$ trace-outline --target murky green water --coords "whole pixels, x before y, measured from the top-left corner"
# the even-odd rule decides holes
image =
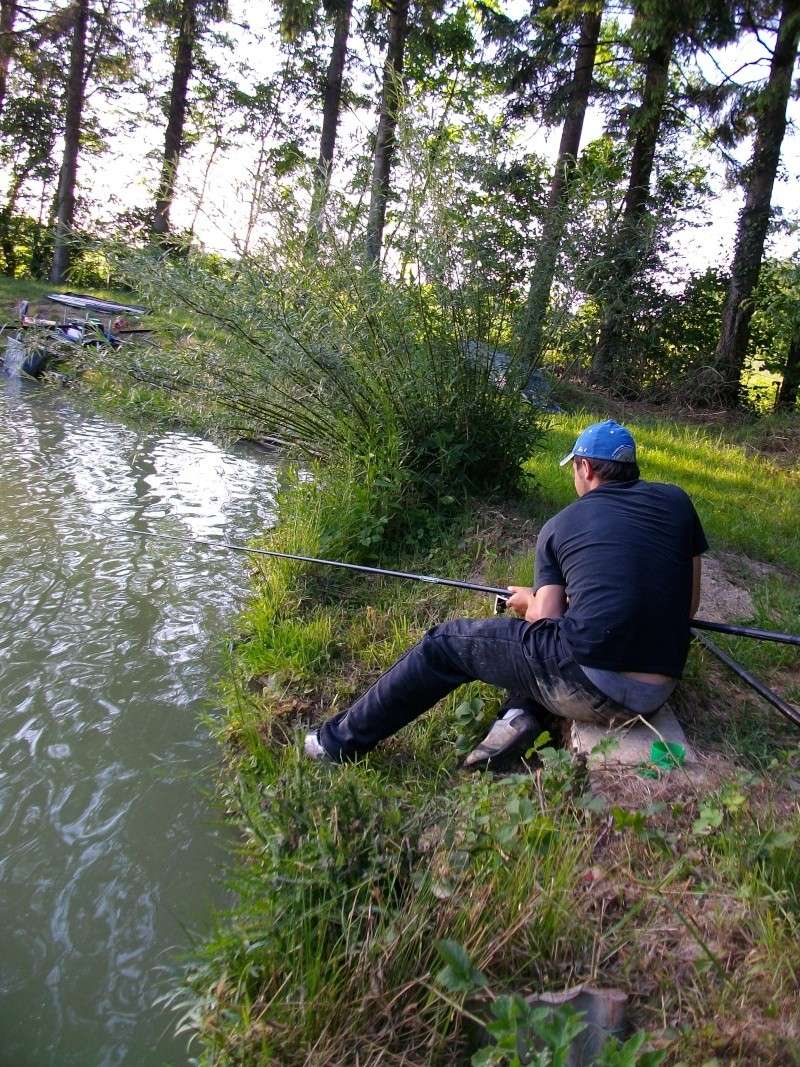
[[[81,411],[64,395],[0,378],[0,946],[0,1065],[17,1067],[187,1064],[186,1040],[171,1037],[173,1018],[153,1002],[165,989],[192,930],[202,929],[212,907],[225,903],[220,874],[227,832],[208,794],[219,752],[197,721],[209,704],[218,664],[215,648],[246,590],[243,558],[114,533],[115,524],[180,536],[246,538],[269,522],[275,482],[273,468],[258,456],[225,451],[189,435],[144,433]]]

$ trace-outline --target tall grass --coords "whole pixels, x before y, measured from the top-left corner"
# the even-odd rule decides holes
[[[126,258],[127,270],[145,299],[167,321],[171,307],[194,318],[195,332],[178,331],[162,350],[137,355],[133,364],[118,352],[116,367],[173,394],[189,395],[231,428],[289,450],[304,463],[339,464],[356,460],[393,482],[392,493],[407,506],[446,506],[472,492],[512,490],[520,481],[522,464],[541,437],[541,415],[519,393],[531,370],[512,360],[499,376],[494,357],[507,332],[514,305],[511,295],[501,308],[497,296],[461,279],[438,234],[418,252],[413,269],[392,280],[364,267],[353,250],[330,241],[312,258],[294,234],[281,233],[274,243],[228,269],[210,269],[204,259],[163,260],[144,254]]]

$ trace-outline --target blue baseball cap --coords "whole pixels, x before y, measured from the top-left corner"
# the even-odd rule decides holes
[[[603,422],[593,424],[583,430],[576,440],[572,449],[560,462],[561,467],[576,457],[623,462],[636,462],[636,447],[634,439],[629,431],[615,421],[610,419]]]

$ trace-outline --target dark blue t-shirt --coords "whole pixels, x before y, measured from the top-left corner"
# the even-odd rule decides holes
[[[623,483],[606,483],[584,495],[546,522],[539,535],[536,548],[536,588],[546,585],[564,585],[569,606],[558,625],[562,637],[578,664],[607,670],[658,673],[680,678],[688,651],[693,558],[709,548],[700,522],[689,496],[677,486],[637,480]]]

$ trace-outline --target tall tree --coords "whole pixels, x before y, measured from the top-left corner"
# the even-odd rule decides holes
[[[18,0],[0,0],[0,114],[2,111],[5,99],[9,67],[13,52],[15,24],[18,4]]]
[[[334,21],[334,33],[330,57],[326,73],[323,97],[323,116],[318,158],[314,178],[309,233],[312,240],[321,229],[327,198],[334,157],[341,106],[342,92],[352,11],[352,0],[333,0],[326,6]]]
[[[798,315],[789,344],[783,369],[782,378],[776,399],[776,410],[791,411],[796,410],[800,393],[800,315]]]
[[[779,162],[786,123],[786,111],[800,39],[800,0],[783,0],[768,80],[756,103],[756,126],[752,157],[746,173],[746,189],[745,202],[740,215],[730,281],[722,316],[722,329],[715,355],[715,365],[722,378],[718,399],[727,407],[736,407],[741,399],[741,379],[748,343],[750,322],[753,312],[752,293],[758,281],[769,220],[772,192]]]
[[[307,244],[309,251],[315,247],[320,233],[327,200],[334,157],[340,116],[354,0],[283,0],[278,0],[280,15],[280,29],[282,37],[291,44],[296,44],[306,35],[317,32],[328,22],[332,22],[333,36],[324,76],[313,78],[312,100],[305,98],[304,103],[316,109],[321,94],[322,114],[322,125],[314,174]],[[294,47],[295,62],[305,62],[315,74],[321,69],[316,49],[307,58],[303,57],[300,48]],[[297,85],[302,83],[303,78],[296,78]]]
[[[73,224],[75,211],[75,193],[86,84],[86,47],[89,12],[89,0],[74,0],[71,5],[72,19],[72,30],[69,67],[66,89],[66,100],[64,130],[64,148],[55,203],[55,225],[53,257],[49,280],[59,284],[64,280],[69,260],[69,234]]]
[[[778,259],[765,257],[760,268],[758,284],[754,290],[751,299],[754,309],[749,328],[749,351],[758,358],[764,370],[781,376],[775,400],[775,409],[791,411],[796,407],[800,388],[800,254],[793,257]],[[721,300],[717,320],[723,305]],[[728,283],[722,296],[727,295]]]
[[[390,176],[396,148],[396,131],[403,90],[403,74],[405,50],[409,27],[409,14],[410,0],[388,0],[388,44],[383,70],[380,104],[379,119],[374,150],[365,246],[365,258],[368,264],[378,266],[380,262],[387,204],[390,187]]]
[[[588,105],[601,22],[602,12],[600,7],[592,7],[584,12],[580,25],[574,68],[568,94],[567,113],[562,130],[557,161],[552,176],[537,258],[531,278],[522,333],[522,359],[531,363],[539,356],[544,322],[568,208],[570,182],[575,170],[585,116]]]
[[[640,103],[631,121],[631,131],[634,135],[628,185],[623,204],[621,217],[609,254],[608,272],[611,284],[607,286],[603,321],[593,358],[592,375],[595,381],[605,382],[610,378],[623,338],[623,326],[630,307],[630,286],[640,266],[647,241],[646,219],[651,176],[667,92],[669,67],[676,41],[675,27],[670,19],[648,20],[640,8],[635,18],[633,29],[635,52],[639,51],[644,71],[644,77]]]
[[[153,234],[166,235],[170,228],[170,214],[174,197],[176,173],[183,150],[183,134],[188,104],[188,87],[192,72],[193,55],[197,37],[199,0],[181,0],[177,21],[177,32],[174,47],[175,53],[160,178],[157,190],[152,226]]]
[[[145,10],[151,21],[162,24],[174,32],[172,47],[174,57],[170,90],[166,111],[166,122],[161,170],[157,187],[151,229],[155,236],[162,237],[169,233],[171,225],[170,217],[174,199],[177,173],[186,145],[185,127],[190,105],[190,81],[200,65],[202,38],[209,32],[211,24],[226,17],[228,12],[227,0],[150,0]],[[209,72],[214,66],[205,61],[204,65]]]

